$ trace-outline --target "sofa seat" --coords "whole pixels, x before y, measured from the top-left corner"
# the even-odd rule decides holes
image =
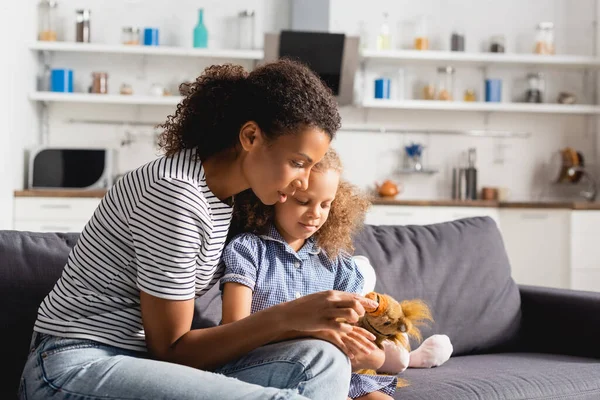
[[[427,369],[409,369],[399,376],[409,381],[409,386],[397,390],[395,398],[405,400],[515,400],[527,399],[552,400],[564,399],[575,400],[600,399],[600,362],[596,359],[559,355],[531,353],[505,353],[454,357],[445,364],[437,368]]]

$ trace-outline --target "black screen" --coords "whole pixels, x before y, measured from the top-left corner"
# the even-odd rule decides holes
[[[339,93],[345,36],[344,34],[323,33],[317,32],[285,31],[285,30],[280,33],[279,54],[280,58],[285,57],[297,60],[302,62],[309,66],[331,89],[336,97]]]
[[[102,150],[78,149],[46,149],[37,153],[33,162],[33,187],[62,188],[84,188],[95,184],[101,177],[105,168],[105,158],[106,152]]]

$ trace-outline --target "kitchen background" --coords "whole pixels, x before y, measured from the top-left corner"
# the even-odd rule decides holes
[[[597,0],[451,0],[396,1],[322,0],[261,0],[195,1],[125,0],[114,2],[95,0],[58,0],[52,10],[55,23],[48,41],[40,41],[39,1],[29,0],[0,4],[0,41],[4,49],[0,71],[5,78],[0,89],[0,167],[0,229],[27,229],[32,213],[30,208],[21,209],[18,200],[36,200],[27,194],[27,151],[41,144],[62,147],[101,147],[115,149],[117,176],[157,156],[155,125],[175,110],[178,92],[178,83],[193,79],[209,64],[224,62],[239,63],[250,69],[262,60],[265,33],[291,29],[333,32],[360,38],[361,58],[355,75],[352,104],[340,106],[344,125],[333,144],[343,157],[346,178],[368,191],[387,180],[400,190],[395,203],[376,205],[369,222],[428,223],[469,215],[490,215],[500,223],[514,269],[531,264],[553,264],[545,269],[516,272],[521,282],[600,290],[600,273],[591,250],[600,233],[593,228],[600,212],[580,194],[599,173],[598,105],[598,19],[600,12]],[[466,165],[470,148],[477,174],[477,197],[485,186],[493,189],[485,194],[506,204],[506,210],[493,202],[455,204],[449,200],[465,191],[459,187],[453,194],[453,170]],[[48,92],[49,69],[73,70],[73,91],[83,95]],[[586,176],[577,184],[555,184],[563,163],[578,163],[567,156],[579,153],[574,159],[585,160]],[[78,37],[76,18],[79,9],[89,10],[89,46],[104,45],[112,47],[69,47]],[[146,27],[158,31],[158,50],[135,52],[121,43],[138,39],[143,50]],[[528,75],[541,73],[542,105],[526,93],[538,81],[528,80]],[[416,143],[423,146],[420,164],[406,158],[407,148]],[[430,86],[436,88],[438,99],[446,88],[455,101],[425,100]],[[203,29],[197,30],[200,8],[208,39],[204,45]],[[539,23],[552,22],[551,34],[538,31]],[[123,31],[124,27],[141,28],[139,39]],[[87,95],[90,86],[95,91],[106,91],[104,99]],[[559,94],[563,93],[576,104],[558,104]],[[494,86],[500,81],[501,97],[495,98]],[[453,34],[460,53],[451,52]],[[466,90],[477,102],[464,102]],[[437,69],[452,71],[450,79]],[[502,47],[506,55],[490,53]],[[191,53],[196,39],[195,46],[207,49]],[[552,49],[555,55],[536,55]],[[443,215],[444,206],[455,207]]]

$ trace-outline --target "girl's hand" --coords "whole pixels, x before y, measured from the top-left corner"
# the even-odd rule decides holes
[[[360,295],[341,291],[328,290],[312,294],[272,307],[273,311],[278,312],[281,317],[279,321],[286,330],[308,331],[331,330],[338,332],[349,333],[353,331],[353,325],[365,312],[365,308],[377,308],[377,303]]]
[[[327,341],[335,345],[347,355],[351,359],[359,358],[360,359],[368,358],[371,353],[379,349],[377,347],[373,342],[376,337],[364,329],[356,326],[353,326],[351,331],[347,333],[327,329],[313,332],[309,332],[309,336]]]

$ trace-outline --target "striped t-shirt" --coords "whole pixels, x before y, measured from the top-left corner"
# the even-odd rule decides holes
[[[232,208],[218,199],[207,186],[203,167],[189,149],[171,157],[161,157],[123,176],[107,193],[82,232],[77,243],[70,253],[61,277],[39,307],[35,331],[63,337],[90,339],[126,349],[146,351],[145,336],[141,319],[140,290],[157,297],[172,300],[189,300],[201,295],[217,282],[222,275],[221,255],[231,221]]]

